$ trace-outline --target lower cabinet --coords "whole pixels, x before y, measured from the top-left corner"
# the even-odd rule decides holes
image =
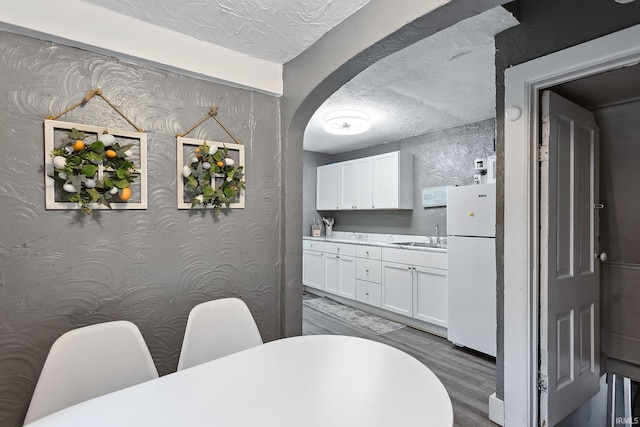
[[[382,308],[442,327],[447,327],[448,313],[448,295],[447,272],[446,268],[435,268],[414,264],[407,264],[395,262],[382,261]],[[444,266],[441,259],[424,260],[424,265],[430,262],[439,267]],[[413,259],[414,263],[421,260]],[[409,254],[404,254],[410,259]]]
[[[303,250],[303,283],[304,285],[320,289],[324,289],[325,280],[324,279],[324,254],[320,252],[308,250]]]
[[[447,270],[422,267],[414,266],[413,289],[413,318],[443,327],[447,327],[448,311],[448,299]]]
[[[303,284],[348,299],[354,300],[441,327],[447,328],[448,310],[447,253],[429,252],[405,249],[383,248],[371,246],[304,240],[303,251]]]
[[[356,279],[356,300],[360,302],[365,303],[377,307],[381,307],[381,287],[380,283],[374,283],[362,280]]]
[[[411,317],[413,312],[412,302],[413,298],[413,266],[403,264],[387,262],[382,261],[382,308],[400,314]]]
[[[350,299],[355,299],[355,257],[333,254],[325,254],[325,290]]]

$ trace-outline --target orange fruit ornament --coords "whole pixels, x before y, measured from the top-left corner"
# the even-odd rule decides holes
[[[105,153],[107,157],[112,158],[116,157],[117,154],[116,151],[109,149],[110,150],[106,150]]]
[[[122,201],[126,201],[129,200],[132,195],[132,192],[130,188],[128,187],[121,189],[120,194],[120,198]]]
[[[74,150],[76,151],[80,151],[84,149],[85,147],[84,141],[82,140],[76,140],[73,145]]]
[[[224,166],[224,162],[222,161],[217,161],[216,164],[217,166],[222,167]]]

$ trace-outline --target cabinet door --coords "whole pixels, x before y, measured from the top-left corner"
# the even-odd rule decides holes
[[[323,263],[324,257],[323,252],[309,251],[304,250],[303,253],[303,284],[312,287],[320,289],[324,289],[324,267]]]
[[[358,194],[357,185],[357,165],[355,161],[350,161],[348,162],[343,162],[339,163],[340,167],[340,190],[339,209],[355,209],[356,207]]]
[[[374,209],[386,209],[399,207],[399,183],[400,165],[398,152],[394,152],[372,157],[372,205]]]
[[[414,267],[413,316],[414,318],[428,322],[443,327],[447,327],[448,305],[447,270],[419,267]]]
[[[340,296],[351,299],[355,299],[356,268],[355,267],[355,257],[339,256],[340,276],[338,292]]]
[[[337,294],[339,292],[340,274],[340,256],[333,254],[325,254],[324,257],[325,262],[324,265],[324,279],[325,277],[324,290],[329,292]]]
[[[372,176],[372,157],[368,157],[366,158],[360,159],[355,162],[356,166],[356,205],[357,209],[372,209],[372,193],[373,189]]]
[[[321,166],[317,168],[316,197],[316,210],[337,210],[339,204],[340,182],[340,169],[339,164],[330,164],[332,165]]]
[[[384,262],[382,264],[382,308],[407,316],[412,316],[412,310],[413,306],[412,299],[413,285],[412,287],[413,277],[413,267],[409,265]]]

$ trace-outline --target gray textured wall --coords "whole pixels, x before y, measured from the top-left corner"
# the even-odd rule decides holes
[[[438,132],[418,136],[407,139],[334,156],[333,161],[340,161],[395,151],[407,152],[413,155],[414,180],[413,185],[413,210],[355,211],[342,211],[324,212],[324,216],[335,216],[334,230],[396,234],[434,235],[435,226],[439,225],[440,235],[446,235],[446,207],[423,208],[421,201],[421,189],[425,187],[434,187],[446,185],[468,185],[473,184],[474,162],[476,158],[493,154],[495,122],[492,118],[484,121]]]
[[[497,289],[498,303],[498,373],[497,394],[498,398],[503,398],[503,341],[504,269],[504,218],[504,73],[507,68],[613,32],[640,23],[640,1],[622,5],[612,1],[586,0],[518,0],[508,5],[515,13],[521,24],[496,35],[496,82],[497,90],[496,105],[497,129],[496,134],[498,167],[497,172],[497,198],[498,202],[496,240],[498,265]]]
[[[255,316],[263,338],[267,341],[280,337],[280,188],[279,99],[136,65],[75,49],[16,35],[0,32],[0,143],[4,151],[0,159],[0,371],[0,426],[20,426],[47,352],[55,339],[64,332],[84,325],[118,319],[130,320],[140,327],[161,375],[175,370],[188,312],[197,303],[225,296],[237,296],[246,301]],[[97,211],[89,217],[77,211],[48,211],[44,209],[44,176],[43,117],[59,112],[82,98],[89,89],[97,87],[148,134],[148,209],[139,211]],[[187,129],[206,114],[210,105],[220,106],[219,117],[246,147],[246,208],[215,217],[212,212],[176,210],[176,134]],[[61,120],[130,129],[99,97],[66,115]],[[231,142],[212,119],[188,136]]]

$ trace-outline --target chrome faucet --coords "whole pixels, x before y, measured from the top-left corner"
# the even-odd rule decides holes
[[[436,245],[439,247],[441,245],[439,231],[439,224],[436,224],[435,228],[436,240]]]

